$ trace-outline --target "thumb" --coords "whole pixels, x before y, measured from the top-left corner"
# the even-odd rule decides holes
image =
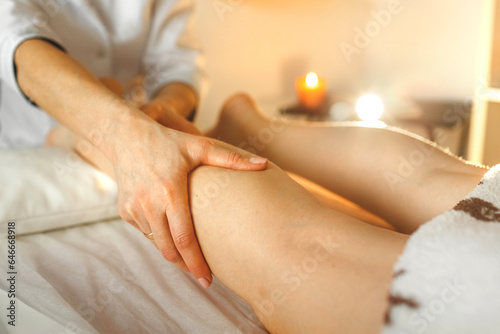
[[[267,169],[268,160],[265,158],[255,156],[251,157],[246,157],[239,153],[236,148],[232,149],[226,149],[218,146],[212,143],[212,145],[207,145],[205,151],[201,155],[200,164],[226,168],[236,170],[242,170],[255,171]]]

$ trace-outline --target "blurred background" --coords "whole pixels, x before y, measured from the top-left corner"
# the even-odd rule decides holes
[[[491,76],[495,26],[495,0],[434,1],[430,0],[308,0],[196,0],[197,10],[195,32],[204,55],[200,61],[205,69],[206,82],[196,124],[205,130],[216,122],[221,105],[228,96],[239,91],[249,92],[262,106],[265,112],[270,114],[296,101],[295,79],[313,71],[326,80],[329,100],[326,120],[351,120],[356,100],[365,93],[377,94],[384,105],[384,122],[401,126],[448,147],[454,152],[488,164],[500,163],[499,139],[494,137],[500,126],[500,121],[495,124],[490,101],[495,99]]]

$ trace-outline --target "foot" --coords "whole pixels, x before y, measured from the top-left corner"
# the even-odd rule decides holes
[[[235,146],[240,146],[249,139],[248,137],[257,132],[260,128],[265,127],[268,121],[266,119],[258,110],[259,110],[254,100],[246,94],[241,93],[233,96],[226,101],[221,110],[218,123],[213,129],[206,133],[207,136],[213,138],[226,142]]]

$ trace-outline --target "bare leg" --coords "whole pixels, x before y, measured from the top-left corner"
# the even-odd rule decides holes
[[[268,330],[274,333],[379,333],[383,322],[383,315],[387,305],[387,292],[391,282],[392,268],[406,241],[408,236],[371,226],[326,207],[274,165],[270,165],[268,170],[261,172],[239,172],[211,167],[200,167],[191,174],[190,181],[191,208],[198,238],[204,254],[214,274],[252,306]],[[86,156],[97,167],[103,162],[98,154]],[[77,138],[70,143],[78,144]]]
[[[324,206],[273,164],[268,170],[261,173],[242,173],[208,167],[199,168],[192,175],[191,186],[192,211],[200,244],[210,266],[216,276],[251,305],[268,330],[273,333],[380,333],[387,301],[387,293],[392,277],[392,268],[406,241],[407,236],[368,225]]]
[[[228,101],[223,109],[218,126],[211,132],[212,136],[255,153],[267,157],[282,168],[307,178],[356,203],[385,219],[400,231],[409,233],[414,231],[418,226],[435,216],[451,208],[475,187],[487,170],[483,167],[473,166],[429,143],[395,129],[378,129],[349,126],[336,126],[332,124],[305,123],[301,124],[267,119],[258,112],[258,108],[250,98],[245,95],[238,95]]]

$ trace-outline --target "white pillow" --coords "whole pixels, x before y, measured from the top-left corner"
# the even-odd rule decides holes
[[[0,236],[4,237],[8,232],[9,222],[15,222],[16,235],[41,232],[56,229],[118,217],[116,205],[117,199],[117,190],[116,183],[110,178],[85,162],[74,153],[60,148],[39,148],[35,149],[8,149],[0,150]]]

